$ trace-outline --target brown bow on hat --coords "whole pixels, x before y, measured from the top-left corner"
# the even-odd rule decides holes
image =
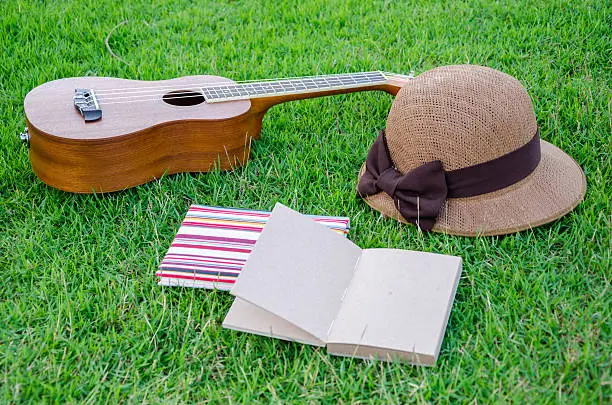
[[[424,73],[411,81],[398,94],[390,111],[386,131],[382,131],[374,143],[359,176],[358,193],[374,208],[389,216],[417,225],[422,229],[469,236],[505,234],[544,224],[560,217],[575,207],[584,196],[586,185],[584,174],[574,160],[554,146],[540,139],[531,101],[526,91],[518,81],[510,76],[490,68],[468,65],[437,68]]]

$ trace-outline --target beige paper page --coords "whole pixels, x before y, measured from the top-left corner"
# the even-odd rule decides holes
[[[356,263],[361,253],[361,249],[344,237],[281,204],[277,203],[247,262],[231,293],[235,296],[249,302],[294,325],[322,341],[326,340],[331,325],[339,310],[343,294],[353,276]]]
[[[367,357],[374,354],[384,359],[386,354],[420,364],[433,364],[438,355],[461,272],[461,258],[453,256],[403,250],[387,249],[364,249],[359,264],[328,338],[328,352],[335,354]],[[386,353],[375,348],[388,349]]]
[[[324,346],[325,343],[290,323],[248,302],[236,297],[230,309],[223,322],[223,327],[244,332],[254,333],[264,336],[292,341],[318,346]]]

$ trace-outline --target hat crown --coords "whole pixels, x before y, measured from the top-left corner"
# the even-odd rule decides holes
[[[440,159],[446,171],[463,168],[495,159],[519,148],[531,140],[536,133],[537,125],[531,100],[525,88],[514,77],[490,68],[473,65],[458,65],[436,68],[418,76],[401,89],[393,103],[387,122],[386,135],[390,155],[397,168],[405,173],[428,162]]]

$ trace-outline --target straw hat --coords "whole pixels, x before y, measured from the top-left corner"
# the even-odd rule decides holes
[[[533,107],[527,91],[515,78],[490,68],[470,65],[438,67],[422,74],[401,89],[393,103],[384,132],[377,138],[359,174],[358,193],[373,208],[388,216],[404,222],[418,224],[422,229],[467,236],[507,234],[538,226],[555,220],[572,210],[583,198],[586,188],[585,176],[577,163],[560,149],[540,138]]]

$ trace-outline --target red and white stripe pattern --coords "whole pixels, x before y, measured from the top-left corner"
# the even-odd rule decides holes
[[[189,287],[226,290],[230,290],[238,277],[249,255],[269,217],[271,212],[193,205],[189,209],[176,236],[156,273],[159,278],[159,285]],[[345,236],[349,229],[349,217],[310,216],[314,220]]]

